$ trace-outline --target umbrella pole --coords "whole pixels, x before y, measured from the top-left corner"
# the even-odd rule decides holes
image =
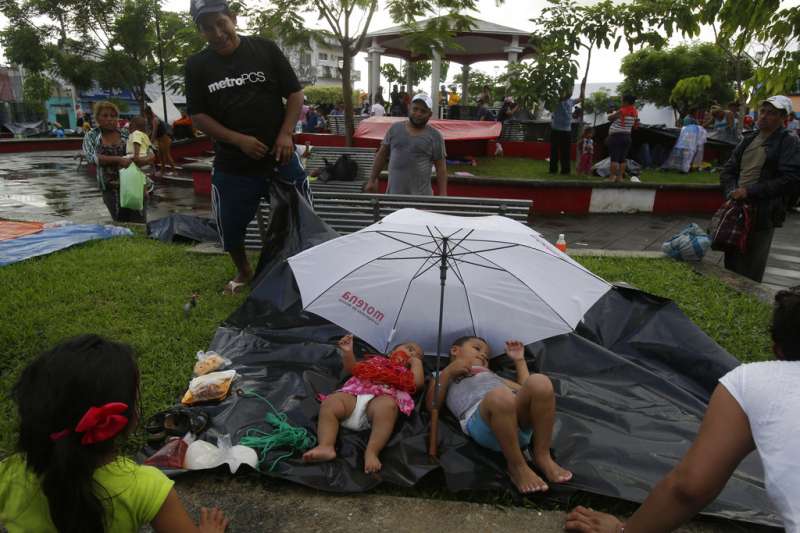
[[[430,457],[437,457],[438,448],[438,433],[439,407],[438,403],[440,390],[440,366],[442,337],[443,317],[443,310],[447,269],[448,238],[443,236],[442,243],[442,250],[440,268],[440,302],[437,341],[437,348],[435,372],[434,393],[431,408],[431,424],[429,438],[429,447],[428,451]]]

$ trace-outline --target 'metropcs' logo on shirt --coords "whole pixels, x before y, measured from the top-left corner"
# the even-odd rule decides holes
[[[266,74],[262,71],[254,71],[256,72],[245,73],[235,78],[227,77],[221,80],[212,83],[208,85],[209,94],[222,89],[245,85],[245,83],[262,83],[266,81]]]

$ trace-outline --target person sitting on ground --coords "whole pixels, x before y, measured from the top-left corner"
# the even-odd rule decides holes
[[[756,449],[764,466],[766,490],[788,533],[797,533],[800,528],[800,431],[796,416],[800,406],[800,298],[800,286],[776,293],[771,327],[772,349],[777,360],[742,364],[721,378],[711,397],[697,437],[681,461],[653,490],[642,505],[625,524],[613,516],[577,506],[567,517],[566,530],[588,533],[619,533],[624,526],[625,533],[655,533],[672,531],[701,511],[717,497],[740,462]]]
[[[17,452],[0,462],[0,521],[10,533],[64,531],[97,532],[139,531],[148,522],[156,532],[223,532],[229,523],[221,511],[202,509],[199,526],[195,526],[173,487],[173,482],[155,467],[139,465],[118,453],[125,441],[137,425],[140,413],[140,376],[132,347],[93,335],[83,335],[62,342],[35,358],[22,372],[11,393],[19,414]]]
[[[387,194],[434,195],[431,183],[431,164],[436,170],[438,192],[440,196],[447,196],[447,186],[446,153],[444,140],[440,132],[427,124],[432,114],[432,100],[427,94],[418,94],[413,99],[408,120],[394,123],[388,130],[375,157],[370,177],[365,187],[365,192],[378,193],[378,177],[388,161],[389,165],[389,180]]]
[[[472,335],[455,340],[450,350],[450,364],[441,372],[438,405],[445,399],[447,407],[458,419],[463,431],[479,445],[503,453],[511,480],[521,494],[548,490],[549,486],[529,466],[521,450],[530,446],[533,436],[532,454],[535,465],[550,483],[563,483],[572,479],[572,473],[558,465],[551,456],[550,449],[555,417],[555,396],[551,380],[543,374],[530,374],[524,356],[524,344],[515,340],[506,341],[506,354],[515,363],[517,382],[506,380],[488,369],[490,348],[484,339]],[[426,405],[430,410],[434,397],[435,384],[432,379],[427,392]]]
[[[394,347],[388,357],[376,356],[357,363],[353,349],[353,335],[345,335],[339,342],[344,370],[350,377],[343,387],[325,398],[321,404],[317,429],[318,445],[303,455],[304,462],[316,462],[329,461],[336,458],[335,443],[340,425],[354,431],[362,431],[372,426],[364,457],[364,471],[368,474],[379,471],[383,466],[378,456],[390,438],[399,413],[409,416],[414,408],[413,393],[424,385],[424,372],[422,363],[423,351],[417,343],[407,342]]]
[[[126,155],[126,147],[129,134],[128,129],[118,129],[117,124],[119,112],[115,104],[107,101],[100,101],[95,103],[93,111],[98,127],[88,132],[83,139],[82,150],[87,163],[96,165],[96,178],[105,204],[111,216],[114,221],[146,223],[146,209],[139,211],[120,207],[119,174],[121,168],[127,168],[132,161]]]

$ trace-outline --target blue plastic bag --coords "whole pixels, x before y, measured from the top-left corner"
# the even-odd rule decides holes
[[[667,255],[677,260],[695,262],[701,260],[708,250],[711,244],[711,240],[707,233],[703,230],[695,223],[691,223],[680,232],[662,244],[662,251]]]

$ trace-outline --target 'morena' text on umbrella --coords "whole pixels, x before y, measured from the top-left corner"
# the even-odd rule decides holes
[[[348,290],[341,295],[340,300],[367,317],[376,323],[380,323],[384,318],[384,314],[366,301],[356,295],[351,294]]]

